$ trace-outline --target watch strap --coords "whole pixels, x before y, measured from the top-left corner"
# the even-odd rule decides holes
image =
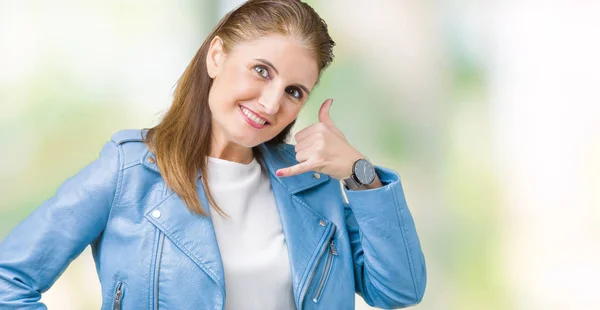
[[[354,171],[351,176],[343,180],[343,182],[347,189],[354,190],[359,188],[363,185],[362,184],[356,181],[355,178]]]

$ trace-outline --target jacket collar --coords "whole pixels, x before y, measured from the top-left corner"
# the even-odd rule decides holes
[[[293,146],[287,144],[274,146],[269,146],[263,143],[259,148],[264,157],[265,164],[270,176],[279,182],[293,195],[310,188],[316,186],[329,180],[329,175],[317,173],[311,171],[290,177],[279,177],[275,174],[277,170],[299,164],[293,153]],[[142,161],[142,165],[149,169],[159,173],[159,169],[156,163],[156,158],[154,154],[148,150],[143,154]]]
[[[287,177],[279,177],[275,174],[277,170],[299,164],[295,157],[293,145],[282,144],[275,146],[269,146],[263,143],[259,147],[264,157],[266,167],[273,181],[273,178],[279,182],[293,195],[310,188],[316,186],[329,180],[329,176],[324,174],[317,173],[310,171],[295,176]]]

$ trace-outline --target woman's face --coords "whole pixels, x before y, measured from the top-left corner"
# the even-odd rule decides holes
[[[220,38],[215,38],[212,42],[206,58],[208,74],[213,78],[213,83],[209,96],[209,104],[212,114],[213,136],[220,143],[233,143],[245,147],[253,147],[273,138],[295,119],[306,101],[309,93],[317,82],[319,72],[317,63],[312,53],[295,38],[279,35],[270,35],[235,45],[229,53],[225,53]]]

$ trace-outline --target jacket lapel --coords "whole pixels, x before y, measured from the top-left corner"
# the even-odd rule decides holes
[[[284,233],[291,267],[293,288],[297,308],[300,309],[300,305],[311,277],[312,270],[318,259],[323,245],[333,226],[330,220],[321,215],[296,194],[300,192],[314,187],[327,181],[330,177],[324,174],[314,175],[313,171],[290,177],[277,177],[275,172],[279,169],[291,166],[298,163],[288,146],[284,145],[273,147],[262,144],[261,150],[265,160],[265,164],[270,176],[271,183]]]
[[[225,293],[225,289],[224,272],[220,252],[218,246],[213,224],[209,216],[203,216],[190,212],[181,197],[169,190],[166,198],[156,205],[147,210],[145,217],[159,229],[175,244],[215,282],[221,289],[224,299]],[[204,191],[201,179],[198,179],[197,185],[199,197],[203,207],[210,215],[210,211]],[[158,171],[158,167],[146,160],[143,164],[152,170]],[[151,152],[145,156],[152,156]]]

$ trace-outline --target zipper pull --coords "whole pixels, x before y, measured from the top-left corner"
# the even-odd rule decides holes
[[[121,287],[122,287],[122,283],[119,283],[117,287],[116,295],[115,296],[114,305],[113,309],[116,310],[120,310],[121,308],[121,298],[123,293]]]
[[[330,250],[332,254],[337,256],[338,254],[338,253],[335,247],[333,240],[331,240],[330,245]]]

